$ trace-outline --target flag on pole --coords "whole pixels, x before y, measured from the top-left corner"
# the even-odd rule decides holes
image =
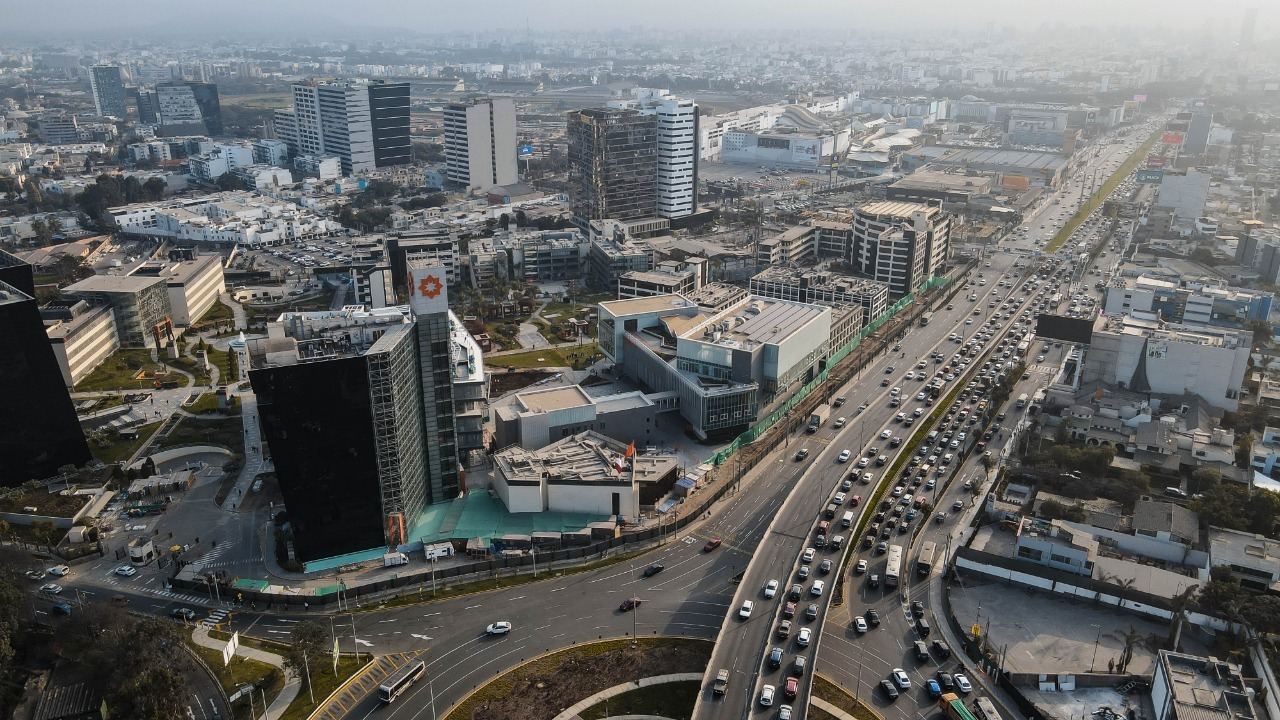
[[[627,448],[625,453],[624,458],[628,458],[632,457],[635,453],[635,443],[636,442],[632,441]]]

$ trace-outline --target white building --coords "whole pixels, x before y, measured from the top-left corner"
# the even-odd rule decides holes
[[[342,173],[341,159],[331,156],[302,155],[295,158],[293,163],[294,169],[309,177],[315,177],[323,181],[328,180],[335,180],[341,177]]]
[[[263,163],[255,163],[250,165],[235,168],[232,172],[244,183],[246,190],[257,191],[293,184],[293,178],[291,172],[285,168]]]
[[[444,109],[444,146],[447,168],[447,180],[462,185],[466,193],[483,192],[492,187],[510,185],[519,181],[516,157],[516,113],[512,98],[485,98],[447,104]]]
[[[215,180],[222,175],[239,167],[254,164],[252,148],[246,145],[230,144],[218,144],[209,152],[188,158],[189,173],[194,177],[201,180],[210,181]]]
[[[892,294],[901,296],[911,292],[931,276],[942,272],[949,256],[951,227],[951,217],[937,207],[914,203],[882,201],[868,204],[855,209],[850,255],[846,260],[860,275],[888,284]]]
[[[87,376],[121,346],[112,309],[107,306],[90,307],[88,303],[81,300],[54,301],[41,307],[41,314],[45,319],[46,329],[66,385],[69,389]]]
[[[122,233],[165,237],[196,242],[208,242],[218,244],[274,245],[297,240],[331,236],[343,230],[340,224],[301,208],[292,202],[241,191],[233,191],[151,203],[138,203],[109,209]]]
[[[698,107],[691,99],[666,98],[640,111],[655,114],[657,125],[657,155],[656,214],[663,217],[675,218],[692,214],[696,211],[698,174]]]
[[[1166,323],[1149,314],[1138,313],[1124,316],[1099,316],[1095,322],[1090,345],[1085,355],[1081,382],[1101,382],[1137,392],[1173,395],[1195,394],[1214,407],[1234,411],[1239,408],[1240,392],[1251,348],[1252,332],[1227,328],[1199,327]]]
[[[658,489],[667,483],[674,483],[678,460],[675,456],[639,456],[628,450],[628,445],[591,431],[586,431],[558,441],[537,450],[527,450],[519,446],[511,446],[494,454],[493,489],[512,514],[551,511],[613,516],[629,521],[640,517],[641,498],[647,484]]]
[[[288,145],[285,141],[276,139],[258,139],[253,141],[252,145],[253,159],[254,163],[268,164],[283,167],[287,164],[289,155]]]

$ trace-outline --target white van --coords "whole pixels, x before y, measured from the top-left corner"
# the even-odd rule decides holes
[[[841,527],[846,528],[850,528],[853,521],[854,515],[853,511],[846,511],[843,515],[841,521]]]
[[[946,453],[943,457],[941,461],[942,465],[948,465],[952,462],[953,458],[953,453]]]

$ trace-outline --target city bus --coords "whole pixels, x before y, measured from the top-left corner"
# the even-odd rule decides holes
[[[898,587],[902,561],[903,549],[900,545],[892,545],[888,547],[885,577],[885,587]]]
[[[974,702],[974,713],[976,720],[1001,720],[1001,717],[990,699],[985,696],[977,698]]]
[[[391,675],[379,688],[379,700],[384,703],[391,703],[400,695],[409,689],[414,683],[425,675],[426,669],[425,662],[421,660],[415,660]]]
[[[922,314],[919,321],[919,326],[927,326],[931,320],[933,316],[933,312],[929,311]]]
[[[920,551],[917,557],[917,562],[916,566],[918,574],[922,576],[927,576],[932,571],[936,552],[936,542],[928,541],[923,543]]]

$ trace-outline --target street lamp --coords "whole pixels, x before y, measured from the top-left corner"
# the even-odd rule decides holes
[[[1100,640],[1101,626],[1097,624],[1091,624],[1090,626],[1097,629],[1097,634],[1095,640],[1095,647],[1090,667],[1090,672],[1093,672],[1095,668],[1096,657]]]

